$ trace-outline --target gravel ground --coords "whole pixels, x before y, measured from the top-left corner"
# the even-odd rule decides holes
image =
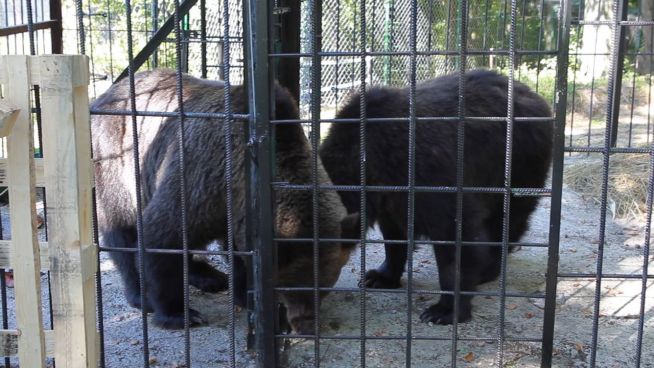
[[[641,280],[602,281],[597,362],[600,367],[634,366],[634,353],[640,304]],[[586,367],[590,361],[595,283],[593,279],[561,279],[558,286],[554,365],[561,367]],[[120,278],[106,254],[101,254],[101,265],[106,367],[134,367],[143,365],[142,321],[140,312],[127,306],[123,298]],[[565,188],[562,215],[560,272],[595,272],[598,246],[599,207]],[[227,294],[205,294],[192,289],[191,306],[205,314],[209,325],[191,329],[191,362],[194,367],[228,366],[230,354],[227,300]],[[642,223],[618,223],[608,219],[603,272],[640,274],[643,262],[642,248],[643,238]],[[366,336],[404,336],[407,328],[407,294],[383,294],[370,292],[365,298]],[[362,303],[358,293],[331,293],[324,301],[321,316],[321,335],[326,336],[360,336]],[[544,292],[546,249],[524,247],[508,258],[507,291],[523,293]],[[540,327],[543,322],[543,300],[528,298],[506,298],[505,335],[517,338],[540,338]],[[150,327],[149,331],[150,367],[184,367],[184,334]],[[498,336],[499,297],[474,297],[474,321],[459,326],[458,335],[465,338],[494,338]],[[360,367],[362,346],[358,341],[322,339],[319,346],[321,365],[325,367]],[[404,367],[406,340],[369,339],[365,346],[365,360],[368,367]],[[497,362],[498,342],[462,341],[457,344],[456,360],[459,366],[488,366]],[[452,358],[452,342],[418,340],[411,343],[413,365],[435,364],[441,366],[449,365]],[[508,341],[504,343],[504,365],[510,367],[539,367],[540,343]],[[429,247],[423,245],[414,256],[414,288],[438,290],[436,266]],[[437,299],[435,295],[415,295],[410,301],[412,306],[411,325],[414,335],[448,338],[452,335],[452,326],[429,326],[419,322],[418,314]],[[313,365],[315,350],[313,342],[290,339],[283,344],[282,365],[292,367],[308,367]],[[654,353],[646,346],[654,346],[654,282],[649,279],[645,308],[642,367],[654,367]],[[245,349],[246,313],[241,311],[236,314],[234,351],[238,368],[254,366],[255,357]],[[544,199],[532,218],[530,231],[524,241],[547,242],[550,200]],[[356,287],[360,272],[360,249],[344,269],[337,286]],[[376,267],[383,260],[383,246],[369,243],[366,249],[366,268]],[[8,326],[15,327],[13,312],[13,290],[9,289],[7,295],[9,309]],[[7,206],[0,208],[6,237],[8,237],[8,210]],[[49,327],[47,291],[44,296],[44,323]],[[482,285],[481,290],[498,290],[499,282]],[[370,231],[370,238],[379,238],[378,231]],[[47,290],[47,278],[43,275],[43,289]]]

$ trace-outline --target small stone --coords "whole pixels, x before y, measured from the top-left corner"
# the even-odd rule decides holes
[[[541,298],[529,298],[528,300],[535,306],[540,309],[544,309],[545,305],[545,300]]]

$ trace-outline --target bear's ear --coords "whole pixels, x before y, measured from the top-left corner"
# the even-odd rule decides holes
[[[357,212],[346,215],[341,221],[341,239],[356,239],[360,238],[360,233],[361,221],[360,214],[361,213]],[[342,246],[354,246],[354,243],[347,243]]]

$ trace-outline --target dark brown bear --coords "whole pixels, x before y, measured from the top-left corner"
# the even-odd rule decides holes
[[[143,240],[145,248],[182,249],[180,182],[178,155],[178,118],[139,117],[137,121],[141,171]],[[102,243],[113,248],[133,248],[137,245],[135,180],[132,119],[128,116],[93,115],[92,128],[97,194],[98,220]],[[186,118],[185,123],[185,170],[187,230],[189,249],[204,249],[213,239],[224,243],[227,236],[226,181],[225,177],[226,161],[224,126],[222,118]],[[153,323],[164,328],[183,328],[183,259],[181,255],[147,253],[144,261],[147,292],[147,310],[154,312]],[[311,183],[311,148],[299,124],[285,124],[275,128],[276,168],[276,181],[303,184]],[[312,238],[312,193],[304,191],[277,191],[275,200],[276,236],[282,238]],[[136,111],[178,111],[176,72],[166,70],[136,73]],[[245,165],[247,144],[246,129],[238,128],[244,122],[234,122],[232,165],[233,220],[235,248],[245,251],[245,200],[246,194]],[[313,286],[312,245],[287,242],[278,246],[278,286]],[[203,80],[184,75],[183,80],[184,109],[188,112],[217,113],[224,111],[224,90],[221,82]],[[341,220],[353,227],[357,220],[346,216],[346,210],[335,192],[321,191],[319,195],[320,215],[320,237],[339,238],[342,234]],[[314,317],[313,294],[309,292],[280,293],[282,302],[286,305],[288,321],[295,332],[312,333]],[[321,286],[331,287],[336,282],[353,246],[328,244],[319,247]],[[110,252],[123,280],[127,301],[134,307],[141,308],[139,280],[135,253],[114,251]],[[190,284],[204,291],[215,292],[228,289],[227,276],[203,261],[190,257]],[[93,102],[92,110],[127,110],[131,109],[128,80],[122,80]],[[276,86],[276,118],[281,119],[299,119],[296,103],[285,89]],[[239,304],[244,304],[245,286],[243,261],[236,257],[235,278],[235,293]],[[247,96],[243,87],[236,86],[231,89],[233,113],[247,113]],[[323,167],[318,166],[320,184],[331,184]],[[201,314],[191,309],[191,321],[194,325],[202,322]]]
[[[408,186],[409,114],[409,89],[379,87],[366,92],[366,112],[368,118],[404,118],[395,122],[369,122],[366,127],[366,185]],[[457,120],[416,121],[415,148],[415,186],[456,186],[457,164]],[[464,163],[464,187],[504,187],[506,121],[467,121],[465,126]],[[514,123],[511,187],[539,188],[544,185],[550,165],[553,130],[551,119]],[[360,181],[360,151],[359,124],[343,123],[333,124],[320,149],[320,155],[332,181],[339,185],[358,185]],[[456,237],[456,193],[417,192],[415,196],[414,239],[425,238],[436,241],[453,241]],[[503,194],[466,193],[463,197],[462,240],[502,242]],[[507,117],[508,79],[494,72],[479,70],[465,73],[465,117]],[[377,221],[386,240],[407,240],[407,193],[369,191],[366,196],[367,224],[372,227]],[[458,75],[449,75],[417,84],[415,107],[417,117],[456,117],[458,106]],[[460,287],[462,291],[473,291],[476,285],[496,279],[501,271],[501,248],[492,246],[464,246],[462,250]],[[407,244],[385,244],[386,258],[380,268],[366,272],[365,285],[372,288],[399,288],[407,257]],[[514,82],[514,112],[516,117],[551,117],[551,111],[546,101],[523,84]],[[537,205],[538,198],[511,195],[509,241],[517,242],[527,229],[529,217]],[[455,279],[455,247],[451,245],[434,245],[438,267],[441,290],[453,291]],[[454,318],[452,294],[442,294],[438,303],[423,312],[420,318],[425,322],[451,324]],[[337,114],[337,118],[360,118],[360,96],[356,93]],[[339,192],[350,214],[360,210],[359,192]],[[458,322],[471,319],[471,296],[461,295]]]

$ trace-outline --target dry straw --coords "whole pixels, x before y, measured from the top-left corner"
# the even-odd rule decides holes
[[[607,206],[613,218],[631,218],[642,219],[646,213],[647,188],[650,175],[650,156],[646,154],[613,154],[610,158],[609,181]],[[579,160],[565,167],[564,176],[564,182],[574,190],[600,204],[602,184],[602,172],[603,162],[601,157],[594,156]]]

